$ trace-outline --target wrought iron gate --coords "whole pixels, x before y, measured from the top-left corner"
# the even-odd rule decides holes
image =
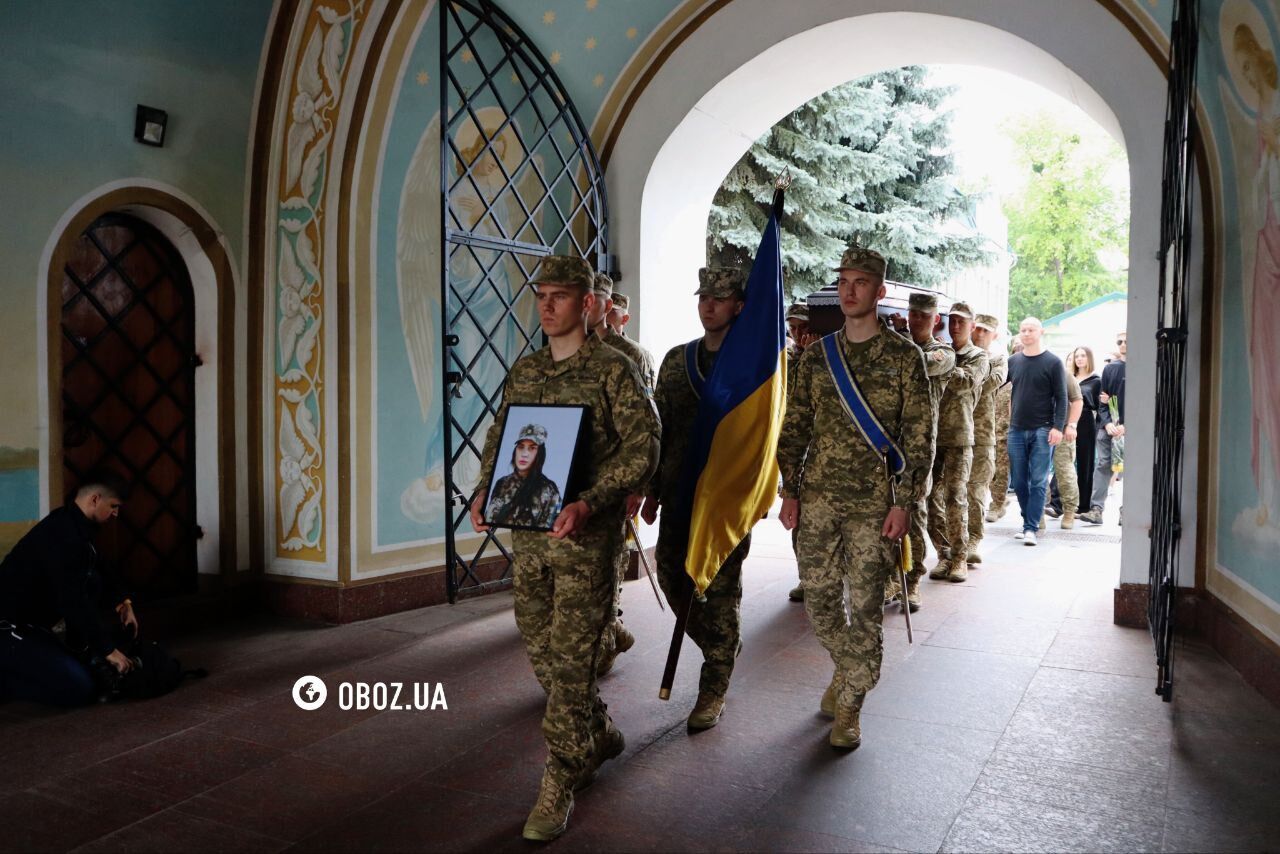
[[[1192,236],[1196,76],[1199,12],[1199,0],[1180,0],[1175,7],[1172,27],[1168,95],[1164,137],[1154,459],[1148,619],[1156,650],[1158,673],[1156,692],[1167,702],[1172,699],[1174,668],[1174,640],[1182,508],[1181,503],[1183,441],[1185,418],[1185,368],[1188,332],[1188,302]]]
[[[607,202],[601,169],[584,124],[551,65],[515,23],[489,0],[444,0],[440,5],[440,98],[442,314],[447,580],[449,598],[510,583],[512,555],[498,536],[472,537],[467,508],[475,492],[486,431],[500,404],[502,387],[512,363],[541,344],[533,290],[528,281],[542,255],[576,254],[603,270],[607,259]]]

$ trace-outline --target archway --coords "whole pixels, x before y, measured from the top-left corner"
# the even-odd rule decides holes
[[[190,278],[195,304],[195,352],[201,363],[195,374],[195,437],[196,523],[204,534],[196,542],[196,564],[201,576],[233,573],[237,565],[237,483],[235,453],[236,422],[234,324],[234,269],[219,231],[196,205],[169,189],[141,181],[116,183],[94,190],[70,207],[52,232],[43,255],[38,280],[38,344],[44,356],[39,363],[40,515],[64,500],[62,414],[61,291],[64,271],[75,245],[87,228],[105,214],[121,213],[142,221],[156,230],[178,252]]]
[[[879,70],[911,64],[959,64],[989,67],[1018,75],[1071,100],[1113,134],[1125,149],[1130,163],[1131,211],[1129,289],[1129,389],[1154,389],[1158,226],[1160,205],[1162,139],[1166,82],[1156,45],[1126,14],[1101,3],[1066,4],[1049,17],[1030,7],[952,1],[940,15],[941,3],[885,1],[873,13],[849,17],[846,5],[830,2],[803,4],[784,17],[734,3],[717,12],[714,26],[699,27],[673,52],[636,101],[609,159],[610,195],[614,200],[616,246],[625,280],[637,281],[641,342],[656,352],[697,333],[696,323],[681,327],[672,318],[694,317],[684,310],[688,279],[705,258],[703,240],[707,211],[718,183],[755,138],[798,105],[832,86]],[[1149,529],[1152,449],[1134,442],[1127,461],[1126,531],[1132,535]],[[1120,581],[1145,583],[1148,563],[1147,537],[1126,536]],[[1130,433],[1153,435],[1154,398],[1132,394],[1127,414]],[[1196,539],[1193,514],[1187,514],[1182,542],[1185,566],[1192,566]],[[1195,506],[1197,472],[1190,466],[1183,484],[1185,507]],[[1199,455],[1199,425],[1187,424],[1186,455]],[[1194,372],[1188,383],[1188,411],[1198,408],[1199,378]],[[1199,350],[1199,329],[1192,330],[1191,353]],[[647,317],[663,317],[662,325],[644,323]]]

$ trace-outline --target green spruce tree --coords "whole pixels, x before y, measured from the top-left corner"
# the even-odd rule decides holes
[[[747,263],[758,245],[776,177],[788,168],[793,178],[780,231],[787,295],[796,299],[816,290],[835,278],[830,269],[851,241],[879,250],[887,257],[889,279],[930,286],[940,285],[949,274],[986,260],[980,237],[946,225],[971,209],[974,199],[955,188],[948,150],[950,115],[940,109],[951,88],[929,85],[925,67],[913,66],[875,74],[831,89],[795,110],[756,141],[732,169],[714,198],[708,224],[708,259],[713,263]]]

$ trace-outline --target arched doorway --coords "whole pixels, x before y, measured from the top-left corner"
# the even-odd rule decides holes
[[[131,588],[154,597],[195,591],[196,585],[196,537],[195,418],[195,301],[188,269],[174,246],[153,226],[128,214],[110,213],[97,218],[77,239],[62,270],[60,323],[63,486],[69,495],[95,467],[110,467],[128,478],[133,490],[118,519],[103,529],[100,549],[117,564]]]

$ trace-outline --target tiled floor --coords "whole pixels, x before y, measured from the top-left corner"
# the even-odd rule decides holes
[[[986,563],[962,585],[928,581],[910,646],[897,608],[887,611],[885,673],[864,708],[864,746],[850,755],[833,752],[817,704],[831,666],[808,629],[803,607],[785,599],[795,573],[788,539],[774,519],[760,524],[745,575],[745,644],[722,723],[712,731],[690,736],[682,725],[696,692],[697,651],[687,642],[674,698],[662,703],[656,694],[672,625],[643,580],[626,585],[626,620],[640,641],[601,686],[629,747],[579,799],[569,831],[555,846],[563,850],[990,851],[1259,851],[1280,849],[1280,715],[1211,652],[1192,642],[1179,647],[1177,702],[1164,705],[1154,694],[1153,654],[1147,633],[1112,626],[1110,600],[1119,561],[1115,525],[1050,533],[1034,551],[1013,540],[1008,517],[986,542]],[[508,594],[336,628],[263,621],[174,645],[186,663],[210,668],[212,676],[159,700],[59,714],[11,705],[0,709],[0,850],[257,851],[379,851],[531,849],[518,835],[537,788],[543,749],[538,723],[542,701],[512,619]],[[442,682],[448,711],[341,711],[335,696],[342,681]],[[290,700],[290,687],[304,673],[323,676],[331,695],[322,710],[302,712]]]

